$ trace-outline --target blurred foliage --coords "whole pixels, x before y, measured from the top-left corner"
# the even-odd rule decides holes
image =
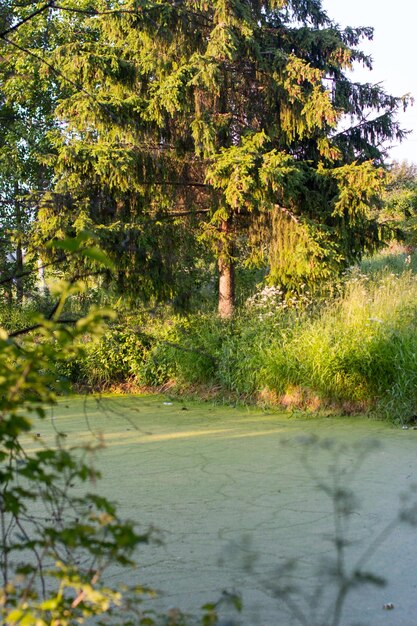
[[[393,164],[389,171],[386,189],[383,195],[383,209],[379,219],[391,226],[394,235],[400,241],[414,248],[417,243],[417,166],[406,162]]]

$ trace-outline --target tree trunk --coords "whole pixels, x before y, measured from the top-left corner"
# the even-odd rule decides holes
[[[230,244],[228,238],[231,228],[231,219],[222,221],[220,229],[222,235],[219,246],[219,259],[218,263],[219,275],[219,293],[218,310],[219,316],[223,319],[228,319],[232,317],[234,311],[235,293],[234,262],[231,255]]]
[[[16,295],[17,303],[22,305],[24,293],[23,282],[23,276],[22,278],[24,261],[23,250],[20,241],[19,241],[16,248]]]
[[[18,195],[18,188],[15,184],[15,220],[17,233],[18,237],[15,254],[16,261],[15,265],[16,277],[15,281],[16,287],[16,299],[18,304],[22,304],[24,292],[23,287],[23,276],[22,278],[24,261],[23,251],[21,242],[22,226],[22,219],[20,201],[17,199]]]

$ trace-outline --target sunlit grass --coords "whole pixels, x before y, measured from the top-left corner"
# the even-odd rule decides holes
[[[417,407],[417,280],[415,275],[408,271],[398,275],[391,273],[383,273],[371,280],[365,275],[357,274],[347,283],[345,293],[334,302],[323,308],[319,316],[311,320],[303,320],[291,335],[290,341],[275,340],[265,354],[265,370],[268,386],[282,393],[288,385],[301,385],[329,401],[361,403],[364,408],[400,421],[412,418]]]
[[[196,313],[186,316],[146,316],[136,319],[134,315],[112,327],[99,342],[86,342],[84,357],[64,363],[61,375],[87,389],[110,388],[115,385],[126,385],[126,389],[173,388],[177,393],[240,403],[282,404],[292,409],[324,410],[342,413],[366,412],[401,423],[413,422],[417,413],[417,257],[400,250],[394,254],[382,253],[350,270],[340,283],[330,286],[325,299],[305,290],[297,297],[290,297],[278,288],[262,288],[239,309],[234,319],[224,322],[214,313]]]

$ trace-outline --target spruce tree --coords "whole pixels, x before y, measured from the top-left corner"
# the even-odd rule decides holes
[[[59,122],[53,135],[56,184],[54,197],[62,200],[53,208],[50,202],[41,214],[48,235],[52,210],[62,226],[95,229],[120,263],[125,285],[163,284],[166,296],[173,288],[176,273],[184,270],[181,280],[192,274],[195,238],[210,245],[217,259],[219,275],[219,314],[226,318],[232,316],[234,300],[234,268],[242,236],[251,241],[250,226],[264,224],[269,236],[270,278],[288,288],[325,277],[331,268],[346,265],[377,244],[381,237],[374,211],[383,182],[384,142],[403,138],[394,114],[405,99],[390,96],[378,85],[353,83],[348,73],[355,61],[370,66],[370,59],[359,50],[361,40],[372,36],[371,28],[340,28],[324,13],[319,0],[84,0],[76,4],[63,0],[48,10],[49,19],[62,31],[65,23],[68,37],[48,51],[49,77],[62,91],[56,113]]]
[[[38,203],[46,191],[53,187],[53,168],[46,163],[46,156],[51,154],[51,145],[48,140],[48,132],[55,126],[56,120],[55,114],[57,86],[53,84],[46,71],[47,67],[44,62],[57,43],[49,29],[49,15],[44,3],[41,11],[35,2],[26,5],[9,0],[0,6],[0,233],[0,289],[11,305],[15,299],[20,304],[24,295],[32,293],[36,280],[36,257],[30,243],[30,231],[36,216]]]

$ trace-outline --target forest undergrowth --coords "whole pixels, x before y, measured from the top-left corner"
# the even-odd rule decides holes
[[[380,254],[349,270],[341,280],[317,294],[302,287],[297,295],[286,293],[278,287],[261,286],[242,304],[232,320],[222,320],[212,311],[179,314],[167,306],[150,310],[129,309],[119,302],[119,316],[99,339],[84,338],[84,351],[61,365],[61,376],[76,390],[161,390],[219,400],[266,405],[280,405],[289,409],[344,413],[366,413],[404,424],[414,422],[417,411],[417,260],[406,252]],[[33,302],[23,311],[12,313],[6,309],[1,310],[2,323],[11,329],[29,323]]]

